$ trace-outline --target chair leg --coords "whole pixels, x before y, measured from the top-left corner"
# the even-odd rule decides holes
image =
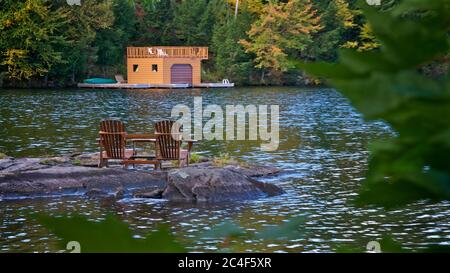
[[[99,163],[99,168],[109,167],[107,166],[109,165],[107,159],[101,159]]]
[[[99,168],[103,168],[104,166],[103,150],[103,148],[101,143],[100,141],[100,144],[99,148],[100,146],[99,152],[100,150],[99,157]]]
[[[98,166],[99,168],[103,168],[103,163],[104,165],[103,160],[102,151],[100,150],[99,158],[99,162]]]
[[[179,160],[179,166],[180,168],[187,167],[188,165],[188,160],[189,159],[185,158],[181,160]]]

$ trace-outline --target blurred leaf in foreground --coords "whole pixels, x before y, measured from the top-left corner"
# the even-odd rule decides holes
[[[75,241],[80,243],[81,247],[81,252],[86,253],[181,253],[186,251],[180,244],[176,243],[168,227],[164,225],[159,226],[158,231],[150,233],[143,239],[137,239],[133,238],[133,233],[129,228],[127,224],[112,216],[107,216],[105,220],[101,222],[92,222],[81,216],[56,218],[42,215],[39,215],[35,218],[58,237],[62,239],[60,247],[65,250],[68,242]]]
[[[352,104],[369,120],[383,120],[389,123],[396,133],[395,137],[372,145],[368,173],[357,201],[358,205],[377,204],[387,207],[400,206],[421,199],[450,200],[450,81],[448,74],[438,77],[425,76],[421,71],[422,67],[436,62],[448,67],[450,16],[450,0],[404,0],[399,6],[389,11],[382,12],[364,5],[363,11],[376,37],[381,43],[380,49],[367,52],[360,52],[349,50],[341,50],[338,64],[321,63],[297,65],[301,68],[316,76],[324,77],[351,100]]]
[[[247,235],[244,229],[238,225],[230,221],[228,221],[220,224],[205,232],[200,235],[201,238],[212,238],[216,239],[221,238],[235,238]]]
[[[305,222],[305,217],[296,217],[278,226],[273,227],[269,227],[257,233],[257,237],[262,239],[277,240],[287,240],[298,239],[303,237],[303,229]]]
[[[376,250],[382,253],[407,253],[412,252],[403,248],[400,243],[399,243],[390,237],[387,236],[378,241],[371,241],[378,244],[380,249]],[[370,248],[368,243],[368,245],[363,247],[358,247],[344,246],[340,247],[335,251],[338,253],[360,253],[365,252],[376,253],[374,249],[367,249]]]
[[[210,230],[201,234],[199,237],[204,238],[224,239],[245,237],[246,238],[253,238],[273,240],[284,240],[297,239],[302,236],[302,227],[305,221],[305,217],[297,217],[289,220],[280,225],[265,228],[265,229],[251,233],[248,232],[239,225],[229,221],[228,222],[224,222],[214,227]]]

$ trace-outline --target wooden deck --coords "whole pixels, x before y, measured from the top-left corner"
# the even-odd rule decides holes
[[[194,84],[193,87],[196,88],[231,88],[235,87],[235,84],[233,83],[202,83],[198,84]]]
[[[79,83],[78,86],[79,88],[100,89],[176,89],[199,88],[231,88],[236,85],[233,83],[204,83],[192,85],[190,84],[125,84],[121,83],[111,84],[93,84]]]
[[[130,60],[130,58],[198,58],[202,60],[207,60],[209,56],[208,47],[185,47],[181,46],[177,47],[173,46],[154,46],[150,47],[127,47],[127,56]]]

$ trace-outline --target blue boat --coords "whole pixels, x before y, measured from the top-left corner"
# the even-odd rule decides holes
[[[84,80],[84,83],[89,84],[113,84],[117,83],[117,81],[112,79],[104,78],[90,78],[92,79],[88,79]]]

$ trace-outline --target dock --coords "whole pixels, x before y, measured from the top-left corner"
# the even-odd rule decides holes
[[[128,84],[124,83],[106,84],[95,84],[79,83],[78,86],[79,88],[98,89],[177,89],[200,88],[231,88],[235,87],[235,83],[211,83],[189,84]]]
[[[230,83],[226,82],[228,83],[206,83],[194,84],[193,87],[196,88],[231,88],[235,87],[235,85],[234,83]]]

